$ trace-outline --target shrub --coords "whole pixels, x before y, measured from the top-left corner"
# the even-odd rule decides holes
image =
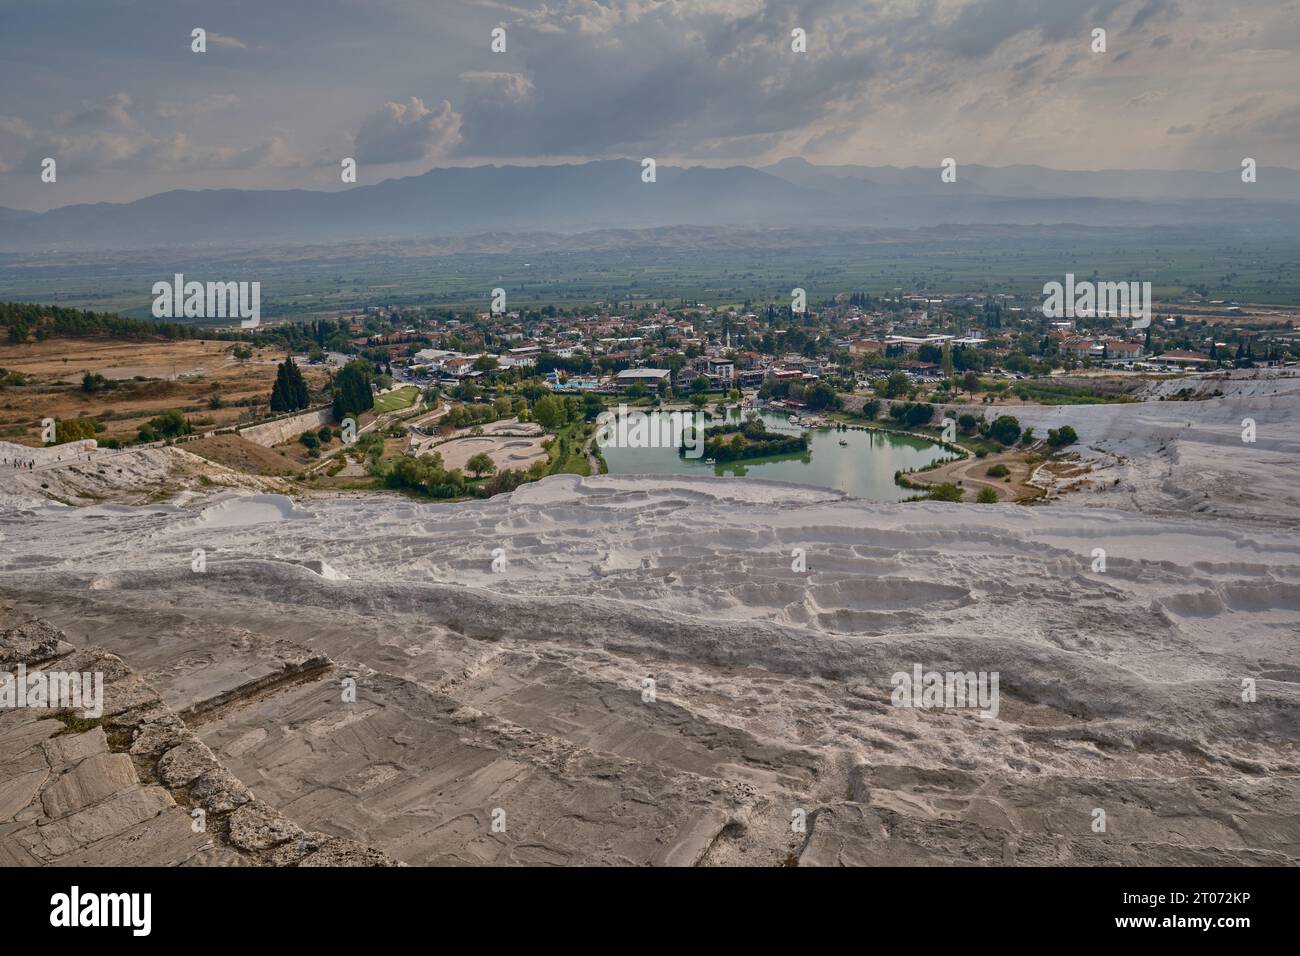
[[[979,493],[976,500],[978,503],[985,504],[996,503],[998,499],[996,492],[990,488],[984,488]]]
[[[1014,416],[1004,415],[995,419],[991,424],[989,430],[990,436],[1004,445],[1014,444],[1021,434],[1020,424]]]
[[[1009,470],[1005,464],[998,463],[989,467],[986,472],[989,477],[1000,478],[1005,477],[1009,474]]]
[[[1058,429],[1049,429],[1047,443],[1054,448],[1060,448],[1075,443],[1078,438],[1077,434],[1071,426],[1066,425]]]
[[[935,486],[930,492],[928,496],[930,500],[944,501],[949,502],[960,502],[963,496],[963,492],[961,488],[956,485],[950,483],[946,483]]]
[[[102,429],[94,419],[86,418],[79,418],[60,421],[56,424],[55,433],[55,445],[85,439],[93,438],[97,431]]]
[[[96,373],[86,372],[83,377],[81,387],[86,393],[94,393],[106,389],[112,388],[114,383],[107,379],[102,374]]]
[[[905,427],[914,428],[928,423],[934,418],[935,406],[924,403],[896,403],[891,405],[889,413],[892,418]]]
[[[148,442],[156,441],[162,438],[173,438],[193,432],[192,426],[179,411],[173,409],[165,412],[149,420],[147,424],[140,427],[138,431],[141,441]]]

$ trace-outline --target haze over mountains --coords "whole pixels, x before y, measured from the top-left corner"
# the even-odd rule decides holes
[[[577,232],[591,229],[660,227],[673,225],[922,227],[949,224],[1074,224],[1094,226],[1174,226],[1248,229],[1258,235],[1300,235],[1300,170],[1261,166],[1256,183],[1242,183],[1238,169],[1221,172],[1144,170],[1075,172],[1032,166],[993,167],[959,164],[957,183],[942,183],[938,169],[815,165],[798,158],[761,168],[658,167],[656,183],[642,183],[639,162],[609,159],[576,165],[435,168],[423,174],[334,192],[299,190],[177,190],[121,204],[77,204],[40,213],[0,208],[0,249],[31,252],[43,248],[144,248],[158,245],[298,241],[449,235],[495,231]]]

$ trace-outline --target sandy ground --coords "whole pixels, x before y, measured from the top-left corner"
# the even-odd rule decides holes
[[[99,438],[134,438],[139,427],[150,418],[170,409],[182,411],[201,432],[236,423],[249,408],[235,403],[244,400],[267,404],[275,378],[276,364],[285,357],[276,349],[257,349],[250,360],[240,363],[231,356],[232,343],[191,341],[135,343],[93,338],[72,340],[58,339],[22,345],[0,345],[0,367],[30,376],[30,385],[0,389],[0,435],[31,443],[39,442],[41,418],[61,420],[95,416],[107,427]],[[113,388],[87,394],[80,386],[84,372],[95,372],[119,383]],[[324,382],[324,370],[304,366],[303,373],[314,387]],[[209,406],[214,393],[221,396],[224,406],[215,410]],[[129,380],[140,375],[147,381]]]
[[[290,457],[278,448],[267,448],[234,434],[222,434],[185,443],[185,451],[204,458],[223,466],[252,474],[275,475],[292,475],[302,470],[304,466],[302,462]]]
[[[498,472],[506,470],[527,470],[534,462],[547,460],[548,454],[543,446],[546,436],[541,426],[534,423],[521,423],[516,417],[482,425],[483,435],[473,436],[471,428],[457,430],[450,441],[440,437],[425,437],[412,433],[410,447],[411,454],[434,452],[441,454],[446,469],[458,468],[465,471],[469,459],[478,453],[487,453],[497,467]],[[425,419],[431,422],[447,410],[445,406]]]
[[[0,366],[27,374],[78,383],[84,371],[96,372],[110,379],[122,379],[137,376],[167,379],[209,373],[232,368],[238,364],[230,355],[231,343],[218,341],[134,342],[104,337],[79,339],[52,338],[42,342],[0,345]]]
[[[963,490],[963,501],[974,501],[983,488],[991,488],[997,495],[1000,502],[1014,501],[1037,492],[1024,484],[1032,477],[1033,469],[1024,462],[1024,455],[1020,453],[987,455],[983,458],[971,457],[950,462],[930,470],[909,475],[910,479],[922,483],[936,484],[951,483],[959,485]],[[990,477],[986,471],[996,464],[1004,464],[1010,473],[1003,478]]]
[[[534,462],[547,459],[548,455],[543,446],[544,438],[508,437],[493,437],[485,435],[477,437],[466,437],[444,443],[433,449],[441,454],[446,468],[466,470],[468,460],[476,454],[487,453],[499,470],[527,470]]]
[[[1064,421],[1078,429],[1092,485],[1039,505],[869,504],[817,489],[743,479],[555,476],[490,500],[438,505],[386,494],[303,498],[222,490],[139,507],[70,507],[34,498],[32,486],[0,471],[0,601],[60,626],[74,645],[99,644],[139,672],[237,778],[298,825],[362,842],[407,863],[1181,865],[1300,864],[1300,389],[1252,380],[1208,401],[1017,410],[1041,434]],[[893,685],[915,669],[999,676],[996,717],[966,706],[899,707]],[[319,675],[267,686],[256,679],[307,653],[330,659]],[[1241,442],[1241,417],[1257,420],[1257,442]],[[340,694],[344,677],[357,681],[355,703]],[[205,570],[193,571],[194,549],[205,551]]]

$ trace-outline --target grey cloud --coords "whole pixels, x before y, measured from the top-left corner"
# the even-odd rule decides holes
[[[106,127],[124,129],[134,129],[138,124],[129,111],[133,101],[127,93],[119,92],[110,96],[99,104],[72,114],[66,114],[59,118],[59,125],[72,128],[99,127]]]
[[[302,165],[293,155],[286,141],[280,137],[274,137],[245,148],[224,146],[196,145],[185,134],[177,134],[167,139],[150,142],[126,162],[141,162],[151,169],[159,171],[176,171],[196,169],[249,169],[263,166],[284,167],[296,167]]]
[[[1027,32],[1035,33],[1046,41],[1054,43],[1076,35],[1082,45],[1089,40],[1091,28],[1107,26],[1107,18],[1124,4],[1124,0],[1092,0],[1088,2],[1053,0],[987,0],[966,5],[949,25],[938,32],[945,46],[962,56],[970,58],[985,58],[995,51],[1007,40]]]
[[[521,73],[478,71],[466,71],[459,74],[460,79],[474,88],[474,96],[481,104],[495,98],[504,104],[520,104],[529,99],[534,90],[532,83]]]
[[[34,131],[30,124],[21,118],[12,116],[0,116],[0,173],[8,173],[17,170],[28,150]]]
[[[437,109],[430,109],[419,97],[411,96],[405,103],[390,101],[363,121],[355,137],[356,158],[360,162],[381,164],[442,157],[461,140],[461,117],[445,99]]]
[[[764,162],[790,154],[827,162],[912,163],[947,154],[951,140],[984,162],[1027,161],[1066,166],[1079,160],[1063,139],[1041,131],[1082,111],[1122,117],[1128,123],[1093,160],[1113,165],[1171,163],[1169,136],[1179,136],[1177,161],[1209,166],[1235,154],[1237,140],[1267,142],[1283,157],[1300,148],[1300,91],[1289,81],[1287,57],[1300,49],[1300,26],[1272,0],[913,0],[433,0],[277,0],[271,16],[264,0],[225,0],[213,18],[123,3],[113,18],[97,16],[103,0],[16,5],[0,35],[0,88],[6,89],[0,141],[0,205],[29,203],[21,181],[29,157],[51,155],[80,170],[81,198],[120,198],[152,189],[151,172],[172,170],[169,186],[296,185],[298,180],[275,169],[337,166],[339,156],[407,166],[388,174],[414,173],[443,162],[658,156],[673,162]],[[197,58],[187,49],[190,28],[205,26],[214,56]],[[1087,52],[1092,27],[1108,29],[1111,55],[1099,58]],[[509,29],[508,53],[490,53],[488,31],[498,24]],[[807,29],[808,53],[790,52],[790,29]],[[97,197],[94,170],[113,169]],[[1244,112],[1233,104],[1263,96]]]
[[[1284,109],[1272,111],[1262,116],[1249,126],[1249,131],[1266,140],[1273,141],[1292,142],[1300,138],[1300,106],[1292,106]]]
[[[709,152],[726,151],[719,140],[769,137],[801,128],[824,114],[834,102],[859,95],[879,64],[882,37],[839,29],[837,19],[862,6],[843,0],[823,0],[788,9],[772,4],[751,15],[733,15],[722,3],[598,5],[576,2],[522,16],[507,26],[513,51],[526,65],[526,89],[511,79],[512,96],[503,96],[501,84],[470,83],[458,107],[463,117],[459,155],[484,156],[695,152],[701,144],[710,143]],[[808,30],[808,54],[793,54],[789,48],[792,23]],[[490,58],[517,63],[510,54]]]
[[[207,33],[207,45],[221,48],[234,49],[246,49],[247,45],[242,41],[236,38],[208,30]]]
[[[1174,15],[1178,9],[1174,0],[1145,0],[1141,7],[1136,11],[1129,25],[1129,29],[1136,29],[1153,20]]]
[[[184,103],[166,101],[158,104],[155,108],[156,116],[167,119],[173,119],[214,112],[232,107],[239,103],[239,97],[231,94],[212,94],[200,99]]]

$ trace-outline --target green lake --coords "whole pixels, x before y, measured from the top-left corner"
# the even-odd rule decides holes
[[[901,501],[917,493],[894,484],[895,471],[922,468],[934,461],[951,457],[941,446],[925,440],[886,432],[851,429],[818,428],[810,430],[810,444],[807,454],[743,460],[709,465],[703,459],[680,456],[676,447],[631,448],[605,444],[602,449],[610,474],[743,476],[837,489],[855,497],[876,501]],[[770,432],[797,433],[806,429],[790,424],[785,416],[762,412],[760,416]],[[720,424],[718,418],[711,418],[707,424]],[[652,418],[665,413],[649,412]]]

